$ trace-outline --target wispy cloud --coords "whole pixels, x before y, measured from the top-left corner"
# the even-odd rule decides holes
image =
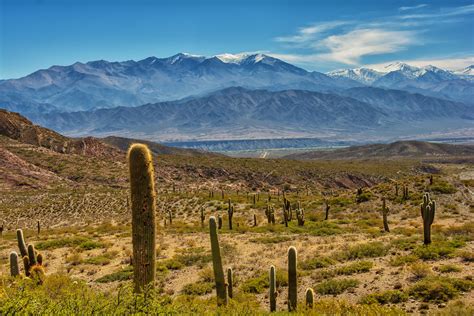
[[[418,4],[420,5],[412,6],[403,6],[399,8],[400,11],[404,11],[420,9],[429,6],[426,4]]]
[[[399,8],[400,14],[358,21],[352,20],[323,22],[317,23],[298,29],[296,33],[292,35],[277,37],[273,39],[279,43],[292,44],[293,53],[274,54],[272,55],[291,62],[304,63],[327,61],[338,64],[359,65],[365,56],[390,54],[402,51],[417,45],[423,45],[428,42],[424,40],[423,35],[430,26],[434,24],[459,22],[466,15],[474,13],[474,5],[446,8],[442,8],[435,12],[429,9],[427,4],[418,4],[420,5]],[[417,13],[407,14],[415,9]]]

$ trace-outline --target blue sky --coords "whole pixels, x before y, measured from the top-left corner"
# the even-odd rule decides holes
[[[378,68],[383,64],[395,61],[405,61],[415,65],[431,64],[450,69],[462,68],[474,62],[474,2],[453,0],[447,1],[341,1],[337,0],[323,1],[272,0],[262,1],[209,1],[95,0],[0,0],[0,78],[16,78],[53,65],[67,65],[79,61],[84,62],[101,59],[116,61],[133,59],[138,60],[151,56],[164,57],[183,52],[209,56],[222,53],[263,52],[280,58],[309,70],[328,71],[340,68],[349,68],[367,65]]]

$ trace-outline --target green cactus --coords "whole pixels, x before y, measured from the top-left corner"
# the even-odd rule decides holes
[[[10,259],[10,273],[12,277],[15,277],[19,275],[20,273],[20,271],[18,261],[18,254],[14,251],[10,253],[9,261]]]
[[[325,220],[328,220],[330,208],[330,206],[327,200],[325,200]]]
[[[227,271],[227,290],[228,296],[229,298],[233,298],[233,273],[232,268],[228,268]]]
[[[233,204],[232,206],[231,201],[232,200],[228,199],[228,222],[229,230],[232,230],[232,225],[234,209]]]
[[[314,293],[313,289],[309,288],[306,291],[306,306],[309,308],[313,308],[314,302]]]
[[[29,245],[28,246],[28,256],[30,265],[33,266],[37,264],[36,255],[37,257],[36,251],[33,244],[32,246],[31,244]]]
[[[227,297],[225,280],[222,263],[219,244],[216,226],[216,219],[212,216],[209,220],[210,232],[211,248],[214,274],[216,286],[217,302],[217,306],[227,305]]]
[[[129,166],[132,215],[132,238],[133,248],[134,286],[135,292],[141,292],[146,285],[153,284],[155,279],[156,245],[155,201],[154,172],[152,157],[150,152],[147,146],[142,144],[133,144],[128,151],[128,162]]]
[[[431,226],[434,220],[436,208],[436,204],[434,200],[431,200],[429,194],[425,193],[423,197],[423,202],[421,205],[421,214],[423,221],[424,244],[427,245],[431,243]]]
[[[18,246],[20,251],[20,254],[22,258],[28,255],[27,247],[25,242],[23,232],[21,229],[17,229],[16,233],[17,235]]]
[[[390,208],[386,207],[386,200],[384,196],[382,199],[382,213],[383,219],[384,231],[386,232],[390,232],[390,230],[388,224],[388,217],[389,209]]]
[[[276,280],[276,271],[274,266],[272,265],[270,268],[270,273],[269,277],[270,281],[269,286],[269,290],[270,308],[270,312],[272,312],[276,311],[276,299],[277,295]]]
[[[170,209],[168,212],[169,221],[170,227],[172,224],[172,212]]]
[[[221,216],[219,214],[218,217],[218,228],[219,230],[222,229],[223,221]]]
[[[295,247],[291,246],[288,250],[288,311],[295,311],[297,308],[297,251]]]
[[[304,216],[304,211],[301,207],[301,203],[299,201],[298,204],[298,209],[296,210],[296,214],[298,225],[299,226],[304,226],[305,221]]]
[[[24,256],[23,259],[24,268],[25,272],[25,274],[28,278],[30,275],[30,269],[31,267],[28,256]]]

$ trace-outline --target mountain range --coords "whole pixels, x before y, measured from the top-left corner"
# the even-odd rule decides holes
[[[111,135],[160,141],[275,138],[320,137],[332,140],[358,140],[409,137],[434,133],[441,134],[459,130],[464,134],[471,133],[474,126],[474,83],[472,79],[472,66],[460,72],[451,72],[431,66],[420,68],[401,63],[390,64],[381,71],[371,69],[349,69],[327,73],[310,72],[273,57],[262,54],[225,54],[207,57],[181,53],[167,58],[150,57],[139,61],[110,62],[102,60],[63,66],[53,66],[44,70],[39,70],[23,78],[0,81],[0,107],[23,114],[34,122],[70,136],[107,136]]]

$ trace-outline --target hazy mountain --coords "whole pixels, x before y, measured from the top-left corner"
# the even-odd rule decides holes
[[[348,78],[352,80],[356,81],[360,83],[369,85],[385,74],[371,69],[365,68],[356,68],[354,69],[348,69],[338,70],[327,73],[330,77],[337,78]]]
[[[200,95],[232,86],[243,86],[251,89],[262,88],[271,90],[302,89],[314,91],[331,91],[359,85],[354,81],[345,79],[339,80],[317,72],[309,72],[275,58],[261,54],[220,55],[209,58],[181,53],[167,58],[150,57],[139,61],[110,62],[102,60],[83,63],[78,62],[69,66],[53,66],[48,69],[37,71],[23,78],[0,81],[0,104],[5,108],[26,113],[33,113],[49,111],[75,111],[122,106],[135,106],[169,100],[174,100],[195,95]]]
[[[202,97],[149,104],[137,107],[122,107],[70,113],[53,113],[36,117],[35,121],[68,134],[79,135],[121,135],[152,139],[169,140],[174,138],[187,139],[195,139],[202,135],[207,136],[225,135],[222,139],[228,139],[229,135],[238,135],[242,138],[255,138],[255,136],[270,135],[277,137],[287,136],[292,132],[297,134],[306,133],[349,134],[354,131],[382,129],[389,124],[397,123],[398,127],[413,121],[436,120],[445,118],[458,119],[470,119],[472,115],[472,107],[459,103],[422,96],[399,91],[393,91],[376,88],[360,88],[346,91],[347,96],[298,90],[273,91],[261,90],[249,90],[242,88],[228,88]]]

